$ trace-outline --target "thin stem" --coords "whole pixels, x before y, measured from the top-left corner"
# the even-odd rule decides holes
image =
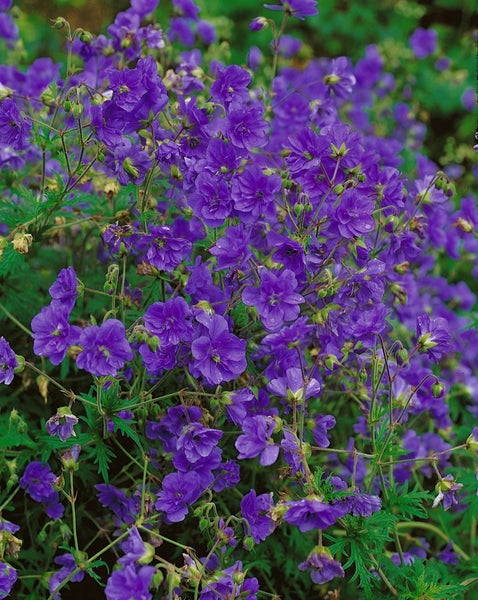
[[[434,533],[448,543],[451,543],[453,550],[463,558],[464,560],[469,561],[471,557],[463,551],[458,545],[449,538],[449,536],[432,524],[425,522],[409,521],[397,523],[397,529],[415,528],[419,528],[428,530]]]
[[[19,321],[0,303],[0,308],[12,322],[16,324],[21,330],[31,337],[33,336],[33,332],[30,330]]]
[[[78,553],[79,549],[77,530],[76,505],[75,507],[76,499],[76,495],[74,492],[74,488],[73,471],[71,468],[69,471],[69,478],[70,488],[69,501],[71,505],[72,517],[72,524],[74,543],[75,549]]]

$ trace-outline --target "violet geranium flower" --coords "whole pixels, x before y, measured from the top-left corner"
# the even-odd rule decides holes
[[[42,308],[42,310],[32,320],[31,325],[33,333],[34,343],[33,349],[36,355],[48,357],[53,365],[58,365],[63,361],[70,346],[78,343],[81,331],[79,327],[69,325],[68,321],[69,311],[67,306],[51,305]]]
[[[48,516],[53,519],[57,519],[63,516],[64,507],[59,503],[59,493],[52,487],[57,478],[48,465],[44,465],[39,461],[32,461],[26,467],[23,475],[19,481],[20,485],[31,498],[36,501],[42,503]]]
[[[298,293],[295,290],[297,286],[297,281],[294,273],[287,269],[280,271],[270,271],[263,267],[259,269],[260,285],[258,288],[250,286],[245,288],[242,294],[242,301],[249,306],[255,306],[258,312],[264,326],[269,331],[277,331],[285,321],[290,321],[294,320],[299,316],[300,310],[299,304],[304,303],[304,298]]]
[[[162,484],[162,489],[159,493],[155,505],[156,509],[165,513],[165,518],[169,523],[173,523],[183,521],[187,514],[190,506],[198,499],[201,493],[201,489],[199,475],[193,471],[188,472],[171,473],[164,477]]]
[[[444,477],[437,483],[436,488],[437,494],[431,507],[436,508],[441,502],[445,511],[454,505],[459,503],[456,497],[456,493],[463,487],[463,484],[456,483],[454,476],[450,474]]]
[[[61,441],[65,441],[72,436],[77,436],[73,428],[78,422],[78,417],[71,413],[70,409],[67,407],[60,407],[57,411],[57,413],[48,419],[46,423],[46,429],[50,436],[58,435]]]
[[[278,11],[280,10],[284,11],[288,14],[302,20],[306,17],[318,15],[317,0],[280,0],[280,5],[263,4],[265,8]]]
[[[199,322],[206,326],[206,332],[192,342],[191,348],[194,359],[193,368],[201,373],[208,383],[215,385],[225,381],[230,381],[242,374],[247,365],[245,354],[247,342],[229,332],[226,318],[215,314],[211,316],[204,313],[196,317]]]
[[[409,43],[416,58],[423,59],[435,52],[437,44],[437,32],[432,29],[426,29],[419,27],[413,33],[409,39]]]
[[[2,561],[0,564],[0,598],[6,598],[9,594],[18,577],[16,569],[9,564]]]
[[[105,589],[105,593],[107,600],[128,600],[133,597],[136,600],[151,600],[152,596],[149,589],[155,569],[154,567],[146,565],[138,568],[133,564],[127,564],[124,568],[113,571],[109,578]]]
[[[51,306],[56,306],[65,307],[65,308],[69,314],[73,308],[79,292],[78,288],[79,284],[74,268],[71,266],[60,271],[54,284],[49,288],[49,292],[52,299]]]
[[[322,502],[315,498],[305,498],[297,501],[286,502],[287,511],[284,516],[284,520],[290,524],[298,526],[301,532],[306,532],[315,529],[325,529],[335,523],[337,519],[345,514],[341,508]]]
[[[440,317],[431,320],[429,315],[425,313],[417,317],[416,321],[417,341],[419,352],[426,353],[435,360],[439,359],[443,353],[450,349],[451,345],[450,341],[451,337],[449,331],[447,319]]]
[[[310,569],[310,575],[313,582],[317,584],[322,584],[330,581],[336,577],[344,577],[345,573],[340,563],[333,559],[329,551],[323,547],[316,547],[309,555],[306,561],[298,565],[299,570],[304,571]]]
[[[255,543],[257,544],[266,539],[273,531],[275,526],[274,522],[268,513],[273,506],[272,493],[256,495],[255,490],[251,489],[251,491],[242,498],[240,506],[242,515],[249,525],[250,533]]]
[[[277,459],[279,452],[279,446],[272,441],[272,434],[276,425],[275,421],[272,417],[263,415],[258,415],[245,419],[242,425],[243,434],[241,434],[235,442],[235,446],[239,453],[238,458],[243,459],[253,458],[260,455],[260,464],[264,466],[272,465]]]
[[[79,354],[76,361],[78,367],[87,371],[93,375],[98,376],[116,376],[119,371],[124,365],[125,361],[130,361],[133,357],[131,349],[126,337],[123,323],[115,319],[109,319],[103,322],[101,326],[90,326],[83,330],[78,343],[83,349]]]
[[[0,339],[0,383],[4,383],[8,385],[12,382],[14,375],[14,370],[18,365],[18,361],[14,352],[11,348],[9,344],[3,336]]]

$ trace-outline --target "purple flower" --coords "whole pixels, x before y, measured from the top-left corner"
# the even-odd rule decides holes
[[[255,306],[265,328],[270,331],[275,331],[280,328],[285,321],[290,321],[295,319],[299,316],[300,310],[299,304],[304,303],[304,298],[299,294],[295,290],[298,284],[294,273],[287,269],[280,271],[269,271],[264,267],[260,267],[259,271],[260,283],[258,288],[250,286],[245,288],[242,294],[243,303],[249,306]]]
[[[476,108],[477,102],[477,96],[476,91],[472,88],[467,88],[461,96],[461,104],[466,110],[470,112],[474,112]]]
[[[192,342],[191,348],[194,359],[193,368],[201,373],[208,383],[215,385],[225,381],[230,381],[242,374],[247,365],[245,353],[247,342],[229,332],[226,318],[215,314],[211,316],[204,313],[196,317],[206,328],[205,333]]]
[[[9,344],[3,336],[0,339],[0,383],[5,383],[7,386],[11,383],[14,377],[14,372],[18,365],[18,361],[14,352],[11,348]]]
[[[351,92],[356,83],[356,79],[352,71],[352,66],[349,59],[343,56],[336,59],[333,59],[327,73],[324,77],[324,83],[328,86],[328,91],[340,98],[346,98]]]
[[[264,146],[267,142],[267,132],[269,128],[269,123],[263,117],[263,110],[256,106],[249,106],[246,104],[240,107],[233,106],[234,108],[228,113],[227,120],[227,124],[224,132],[226,136],[234,146],[240,149],[244,149],[250,152],[252,149]]]
[[[20,529],[20,526],[13,523],[1,517],[0,518],[0,531],[5,531],[14,534]]]
[[[173,0],[173,5],[175,9],[176,13],[183,17],[196,21],[198,19],[199,11],[199,7],[195,4],[193,0]]]
[[[36,355],[43,356],[47,356],[54,365],[58,365],[63,361],[70,346],[78,343],[80,337],[81,331],[79,327],[69,325],[68,320],[69,312],[66,306],[55,306],[52,304],[43,308],[32,320],[31,325],[33,332],[34,345],[33,348]]]
[[[215,176],[208,172],[204,172],[199,174],[195,182],[196,191],[189,195],[188,202],[193,211],[195,216],[202,220],[207,225],[212,228],[219,227],[223,224],[226,218],[230,216],[233,208],[228,185],[224,178]]]
[[[125,185],[132,182],[138,185],[142,184],[148,170],[152,166],[152,161],[146,151],[139,149],[128,140],[115,147],[113,153],[108,155],[105,164],[108,164],[113,172],[117,177],[120,184]]]
[[[250,534],[256,544],[266,539],[274,530],[274,522],[268,514],[273,507],[272,492],[268,494],[262,494],[257,496],[255,490],[251,489],[251,491],[242,498],[240,505],[242,517],[248,522]]]
[[[343,510],[334,506],[320,501],[314,498],[308,498],[297,501],[284,502],[284,506],[288,509],[284,516],[284,520],[290,524],[298,526],[301,532],[306,532],[315,529],[325,529],[334,524],[339,517],[343,516]]]
[[[10,47],[14,41],[18,39],[18,35],[19,31],[17,26],[10,15],[4,13],[0,13],[0,38],[6,39]]]
[[[113,94],[112,101],[119,107],[129,112],[133,111],[146,93],[146,89],[143,84],[140,69],[131,69],[125,68],[121,70],[113,69],[107,72]]]
[[[69,315],[74,306],[79,292],[78,290],[79,284],[74,268],[71,266],[60,271],[54,284],[49,288],[49,292],[52,299],[51,306],[55,306],[64,307]]]
[[[276,421],[271,417],[263,415],[258,415],[244,419],[242,425],[242,433],[235,442],[235,446],[239,453],[238,459],[244,459],[253,458],[260,455],[260,464],[264,466],[272,465],[277,459],[279,452],[279,446],[272,441],[272,434],[276,425]]]
[[[135,518],[139,511],[139,506],[135,499],[127,497],[125,492],[109,484],[98,484],[94,486],[98,493],[99,502],[105,507],[111,510],[121,522],[130,524],[134,522]]]
[[[87,371],[93,375],[98,376],[116,376],[123,367],[125,361],[130,361],[133,357],[130,346],[126,338],[125,329],[123,323],[115,319],[108,319],[99,326],[89,326],[81,332],[81,336],[78,343],[83,349],[77,357],[76,362],[78,367]]]
[[[316,547],[310,554],[306,561],[298,565],[299,570],[303,571],[311,569],[310,575],[313,582],[317,584],[323,584],[328,582],[337,577],[344,577],[345,573],[340,563],[333,559],[329,551],[323,547]]]
[[[409,39],[409,43],[415,56],[420,59],[422,59],[432,54],[436,51],[437,41],[438,36],[436,31],[432,29],[426,29],[419,27],[413,33]]]
[[[233,179],[231,192],[231,196],[234,202],[234,207],[244,223],[253,223],[264,214],[267,216],[271,216],[275,214],[274,200],[280,192],[282,181],[279,175],[275,174],[269,176],[265,175],[262,169],[257,164],[253,164],[245,168],[243,172]]]
[[[65,441],[72,436],[76,436],[73,428],[78,422],[78,418],[72,413],[68,407],[60,407],[55,415],[49,418],[46,423],[46,429],[50,436],[58,435],[61,441]]]
[[[0,564],[0,599],[6,598],[10,593],[13,586],[17,580],[18,577],[16,569],[9,564],[2,561]]]
[[[190,506],[198,499],[201,493],[200,479],[197,473],[193,471],[187,472],[171,473],[164,477],[162,484],[162,489],[157,496],[155,507],[158,511],[164,512],[166,521],[172,523],[183,521],[187,514]]]
[[[157,302],[150,305],[144,315],[144,319],[145,325],[152,334],[159,337],[162,345],[177,345],[182,341],[191,341],[193,333],[193,327],[191,322],[192,316],[191,308],[183,298],[178,296],[178,297],[166,299],[166,302]]]
[[[250,231],[242,222],[240,225],[228,227],[223,237],[219,238],[209,251],[213,255],[217,257],[217,264],[220,269],[227,269],[234,268],[242,270],[246,268],[247,262],[252,254],[249,247],[250,235]]]
[[[150,233],[142,236],[139,240],[139,248],[144,251],[143,261],[148,264],[159,270],[171,272],[190,254],[192,246],[191,242],[174,234],[170,227],[166,226],[150,226]]]
[[[286,370],[285,376],[273,379],[267,384],[267,390],[273,394],[297,403],[301,403],[312,396],[319,396],[321,391],[320,383],[316,379],[312,378],[305,381],[304,376],[301,369],[296,367],[292,367]]]
[[[417,343],[419,351],[422,353],[426,352],[433,360],[438,360],[444,352],[448,351],[451,347],[451,337],[449,331],[448,323],[446,319],[441,317],[431,319],[429,315],[425,313],[417,317],[416,321]]]
[[[214,101],[222,104],[227,108],[234,102],[238,102],[247,101],[249,97],[249,91],[248,87],[252,79],[251,74],[246,70],[236,65],[231,65],[224,68],[210,88],[211,96]]]
[[[339,204],[335,212],[334,218],[335,224],[341,236],[347,238],[359,237],[374,230],[375,224],[373,214],[374,205],[372,200],[365,196],[360,195],[356,190],[347,190],[341,195]]]
[[[55,563],[61,566],[60,570],[52,575],[49,580],[49,587],[50,593],[53,593],[63,581],[65,579],[75,570],[77,566],[75,558],[71,553],[66,553],[55,558]],[[68,580],[76,583],[82,581],[85,575],[85,571],[81,570]],[[58,593],[54,595],[54,600],[60,600],[60,594]]]
[[[327,431],[335,427],[336,421],[335,417],[332,415],[325,415],[317,414],[314,419],[315,423],[314,428],[312,432],[315,443],[322,448],[326,448],[331,444],[328,438]]]
[[[216,446],[223,433],[222,431],[205,427],[199,423],[192,423],[184,428],[177,441],[177,450],[184,452],[185,456],[189,463],[193,464],[204,458],[208,457]]]
[[[143,566],[138,568],[132,564],[128,564],[122,568],[113,572],[108,579],[105,590],[106,600],[131,600],[132,597],[135,600],[151,600],[152,596],[149,590],[151,583],[155,568],[151,566]]]
[[[152,557],[151,549],[155,553],[150,544],[146,544],[141,537],[135,525],[129,529],[129,534],[125,541],[121,543],[121,548],[125,555],[125,556],[119,559],[118,562],[126,565],[130,563],[138,562],[142,564],[149,562]]]
[[[200,420],[204,414],[199,406],[190,406],[180,405],[168,408],[167,413],[159,422],[150,421],[146,421],[146,437],[151,440],[158,439],[162,442],[163,448],[165,453],[172,453],[176,452],[177,440],[183,428],[191,422]]]
[[[38,461],[33,461],[28,464],[23,475],[19,481],[20,486],[28,493],[33,500],[42,503],[48,516],[53,519],[57,519],[62,517],[64,509],[59,502],[59,497],[58,493],[53,487],[53,483],[57,478],[48,465],[45,465]]]
[[[228,599],[233,600],[237,599],[246,600],[257,600],[256,594],[259,590],[258,580],[255,578],[247,578],[243,569],[241,561],[237,561],[234,565],[216,574],[214,580],[203,588],[198,600],[211,600]]]
[[[302,20],[306,17],[318,15],[317,0],[279,0],[281,5],[264,4],[264,7],[274,10],[283,10],[288,14]]]
[[[18,151],[26,149],[29,143],[29,137],[31,129],[31,123],[23,118],[13,99],[6,98],[0,102],[0,133],[1,145],[5,147],[10,147],[13,151]]]
[[[452,544],[450,541],[443,550],[437,554],[437,558],[442,562],[446,564],[454,565],[459,564],[460,560],[457,555],[452,548]]]
[[[456,498],[456,494],[463,486],[463,484],[458,484],[452,474],[447,475],[438,482],[436,486],[437,495],[433,502],[432,507],[436,508],[441,502],[445,511],[454,505],[458,504],[458,499]]]
[[[346,504],[348,505],[348,509],[351,514],[355,516],[368,517],[381,509],[381,499],[377,496],[354,491],[351,495],[346,498]]]

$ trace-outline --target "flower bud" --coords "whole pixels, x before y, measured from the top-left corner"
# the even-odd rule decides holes
[[[81,449],[81,445],[75,444],[66,450],[61,456],[61,461],[64,468],[69,471],[76,471],[79,467],[79,462],[78,460]]]
[[[268,25],[269,22],[267,18],[260,16],[255,18],[251,21],[249,25],[249,29],[252,31],[257,31],[261,30]]]
[[[344,185],[340,184],[337,184],[333,189],[333,193],[336,195],[341,195],[343,192],[345,188]]]
[[[470,435],[467,439],[466,442],[468,449],[474,454],[478,454],[478,427],[474,427]]]
[[[80,104],[73,104],[72,107],[71,111],[73,115],[75,118],[79,118],[82,115],[83,111],[83,106]]]
[[[68,23],[65,18],[61,17],[57,17],[53,22],[53,23],[52,27],[58,30],[60,30],[66,26],[68,25]]]
[[[86,31],[82,31],[79,37],[80,41],[84,43],[85,44],[90,45],[93,40],[93,36],[90,32]]]
[[[435,382],[432,386],[432,393],[435,399],[436,398],[440,398],[443,396],[445,388],[444,384],[440,382]]]

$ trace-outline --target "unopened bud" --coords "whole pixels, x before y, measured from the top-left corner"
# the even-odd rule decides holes
[[[75,118],[79,118],[82,115],[83,111],[83,106],[80,104],[73,104],[71,110],[72,113]]]
[[[86,31],[82,31],[82,32],[79,37],[80,41],[84,43],[85,44],[90,45],[93,40],[93,36],[90,32]]]
[[[336,195],[341,195],[343,192],[345,188],[344,185],[340,184],[338,184],[334,187],[333,192]]]
[[[474,454],[478,454],[478,427],[474,427],[470,435],[467,439],[466,442],[468,449]]]
[[[68,23],[65,18],[61,17],[57,17],[53,22],[52,27],[58,30],[60,30],[66,26],[68,25]]]
[[[435,382],[432,386],[432,393],[435,399],[436,398],[440,398],[443,396],[445,388],[444,384],[440,382]]]

